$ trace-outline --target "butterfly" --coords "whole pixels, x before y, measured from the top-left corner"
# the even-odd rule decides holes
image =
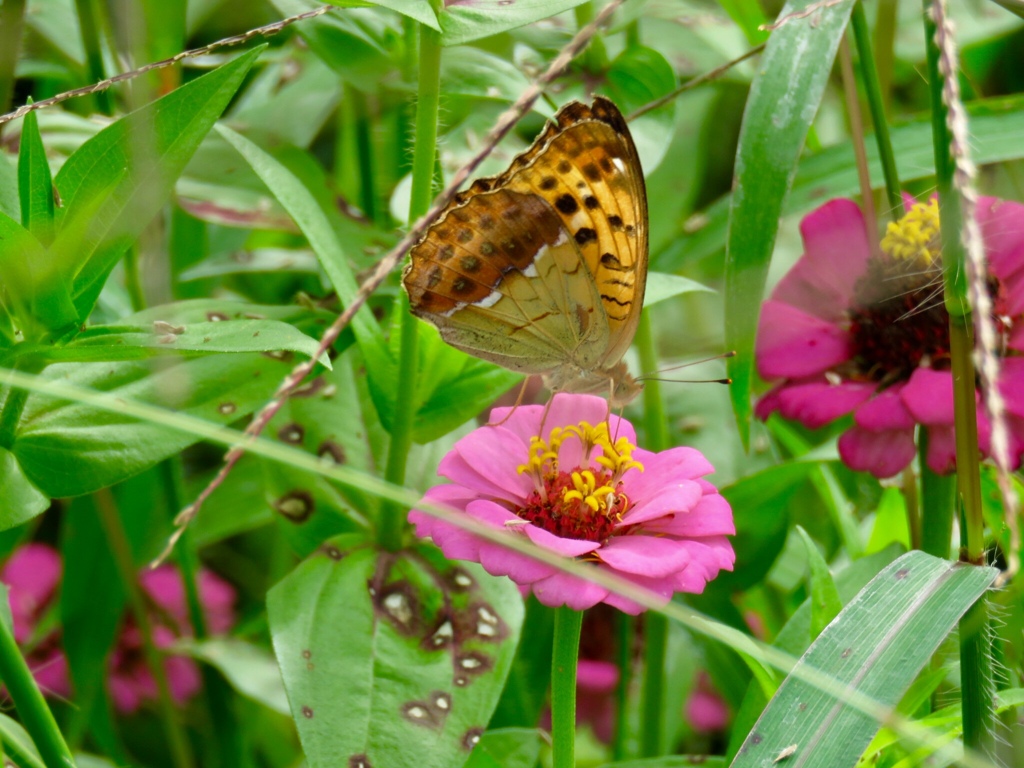
[[[516,372],[541,375],[548,390],[608,395],[612,405],[626,405],[643,387],[629,373],[622,359],[634,337],[643,303],[648,259],[648,207],[640,160],[623,115],[611,100],[597,96],[590,106],[576,101],[564,106],[527,150],[516,157],[503,174],[478,180],[456,196],[413,249],[402,279],[414,314],[436,326],[447,344]]]

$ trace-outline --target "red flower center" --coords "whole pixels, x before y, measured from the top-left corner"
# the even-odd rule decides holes
[[[916,204],[899,223],[891,223],[882,244],[883,256],[869,260],[866,271],[855,286],[853,304],[848,311],[852,353],[853,377],[875,381],[883,385],[906,380],[921,364],[943,371],[950,366],[949,316],[944,303],[942,268],[940,254],[937,204],[934,200],[926,204]],[[990,277],[988,287],[994,302],[993,322],[1004,340],[1007,329],[1005,318],[1006,299],[998,279]]]
[[[628,500],[621,492],[622,482],[614,482],[611,472],[587,470],[578,467],[572,472],[559,471],[546,474],[543,479],[543,488],[532,492],[524,505],[515,509],[516,514],[523,519],[559,537],[599,542],[603,542],[612,536],[628,506]]]

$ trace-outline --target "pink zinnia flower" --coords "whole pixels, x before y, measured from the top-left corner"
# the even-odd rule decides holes
[[[0,580],[9,588],[9,598],[15,639],[26,655],[26,661],[43,693],[50,695],[67,696],[70,692],[67,663],[59,644],[60,633],[58,628],[39,636],[38,628],[45,615],[56,607],[57,588],[61,579],[62,565],[59,553],[47,544],[29,543],[18,548],[6,562],[0,574]]]
[[[136,712],[146,701],[155,701],[158,696],[156,684],[145,661],[141,634],[134,622],[128,621],[112,656],[108,681],[111,696],[118,710],[124,713]],[[154,644],[159,648],[169,648],[180,638],[192,634],[181,574],[174,566],[166,565],[140,575],[141,586],[157,609],[153,616]],[[233,607],[235,592],[231,586],[211,572],[203,570],[198,574],[197,587],[208,629],[213,634],[226,632],[234,623]],[[172,698],[180,704],[194,696],[201,687],[201,675],[194,661],[185,657],[172,655],[165,658],[164,665]]]
[[[584,560],[657,593],[667,601],[675,591],[698,592],[723,569],[732,569],[735,555],[726,536],[735,533],[730,506],[704,477],[714,469],[697,450],[680,446],[657,454],[636,447],[635,431],[628,421],[607,414],[607,402],[595,396],[561,394],[554,396],[545,418],[545,407],[495,408],[490,417],[495,425],[481,427],[456,443],[437,471],[453,483],[432,488],[423,501],[453,507],[506,536],[524,536],[538,546],[563,557]],[[603,601],[630,613],[640,613],[641,606],[602,587],[480,538],[416,509],[408,515],[420,537],[431,537],[448,558],[478,561],[492,575],[505,575],[526,586],[545,604],[583,610]]]
[[[938,203],[936,199],[912,205],[899,223],[890,223],[878,257],[872,255],[861,210],[852,200],[831,200],[804,218],[801,228],[806,252],[775,289],[763,307],[756,349],[758,371],[765,380],[783,380],[758,402],[757,413],[763,419],[774,411],[816,429],[852,411],[854,424],[838,439],[840,457],[853,469],[888,478],[908,467],[915,455],[915,426],[920,425],[928,434],[927,465],[938,474],[952,472],[955,463],[954,412],[947,312],[943,303]],[[982,196],[978,206],[978,222],[983,233],[995,310],[993,319],[1002,336],[1000,389],[1006,401],[1013,465],[1019,467],[1024,449],[1024,274],[1024,205]],[[980,448],[987,456],[990,428],[980,407],[978,413]]]

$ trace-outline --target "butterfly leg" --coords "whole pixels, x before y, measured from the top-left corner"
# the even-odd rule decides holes
[[[515,402],[509,411],[501,421],[497,422],[489,422],[484,426],[493,427],[500,426],[509,420],[515,411],[522,403],[530,381],[529,377],[525,377]]]

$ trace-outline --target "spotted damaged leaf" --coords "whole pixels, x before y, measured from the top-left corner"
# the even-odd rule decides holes
[[[511,664],[523,617],[522,597],[510,581],[490,577],[478,566],[446,562],[434,548],[422,546],[395,554],[378,551],[363,537],[348,534],[328,541],[268,594],[268,611],[275,650],[306,757],[313,768],[345,766],[352,768],[438,768],[462,765],[478,742],[494,709]]]

